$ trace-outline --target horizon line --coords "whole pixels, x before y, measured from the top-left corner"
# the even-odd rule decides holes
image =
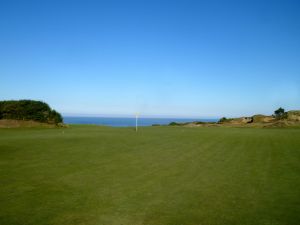
[[[65,117],[94,117],[113,118],[135,118],[135,114],[106,114],[88,113],[62,113],[62,116]],[[173,115],[158,115],[140,114],[139,118],[167,118],[186,119],[217,119],[222,118],[219,116],[189,116],[177,115],[179,116]]]

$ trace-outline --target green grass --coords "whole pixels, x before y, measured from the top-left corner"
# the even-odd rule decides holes
[[[300,129],[213,128],[157,127],[141,128],[137,134],[132,128],[115,128],[91,126],[72,126],[66,129],[0,129],[0,225],[20,224],[24,225],[33,224],[39,225],[48,224],[67,225],[71,224],[98,225],[138,225],[142,224],[181,225],[233,225],[237,224],[258,225],[300,225]]]

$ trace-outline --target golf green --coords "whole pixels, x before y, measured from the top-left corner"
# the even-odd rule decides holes
[[[203,225],[296,225],[300,224],[300,129],[221,128],[155,127],[143,127],[136,133],[133,128],[118,128],[94,126],[72,126],[64,129],[0,129],[0,225],[34,225],[52,224],[59,225],[79,224],[84,225]]]

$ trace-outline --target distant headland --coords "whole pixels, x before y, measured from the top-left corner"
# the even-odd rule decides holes
[[[293,110],[285,112],[285,110],[280,107],[279,109],[275,110],[273,115],[263,115],[259,114],[248,117],[229,118],[223,117],[217,122],[203,122],[199,121],[184,123],[179,123],[173,122],[168,125],[171,126],[178,126],[201,127],[266,127],[264,128],[271,127],[289,127],[300,126],[300,110]]]

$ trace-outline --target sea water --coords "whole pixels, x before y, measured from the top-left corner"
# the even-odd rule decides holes
[[[64,123],[69,124],[87,124],[102,125],[118,127],[126,127],[135,126],[135,122],[136,122],[135,118],[119,118],[99,117],[64,117]],[[141,126],[151,126],[154,124],[162,125],[166,125],[172,122],[182,123],[187,122],[199,121],[206,122],[215,122],[219,120],[217,119],[211,119],[191,118],[138,118],[138,125]]]

